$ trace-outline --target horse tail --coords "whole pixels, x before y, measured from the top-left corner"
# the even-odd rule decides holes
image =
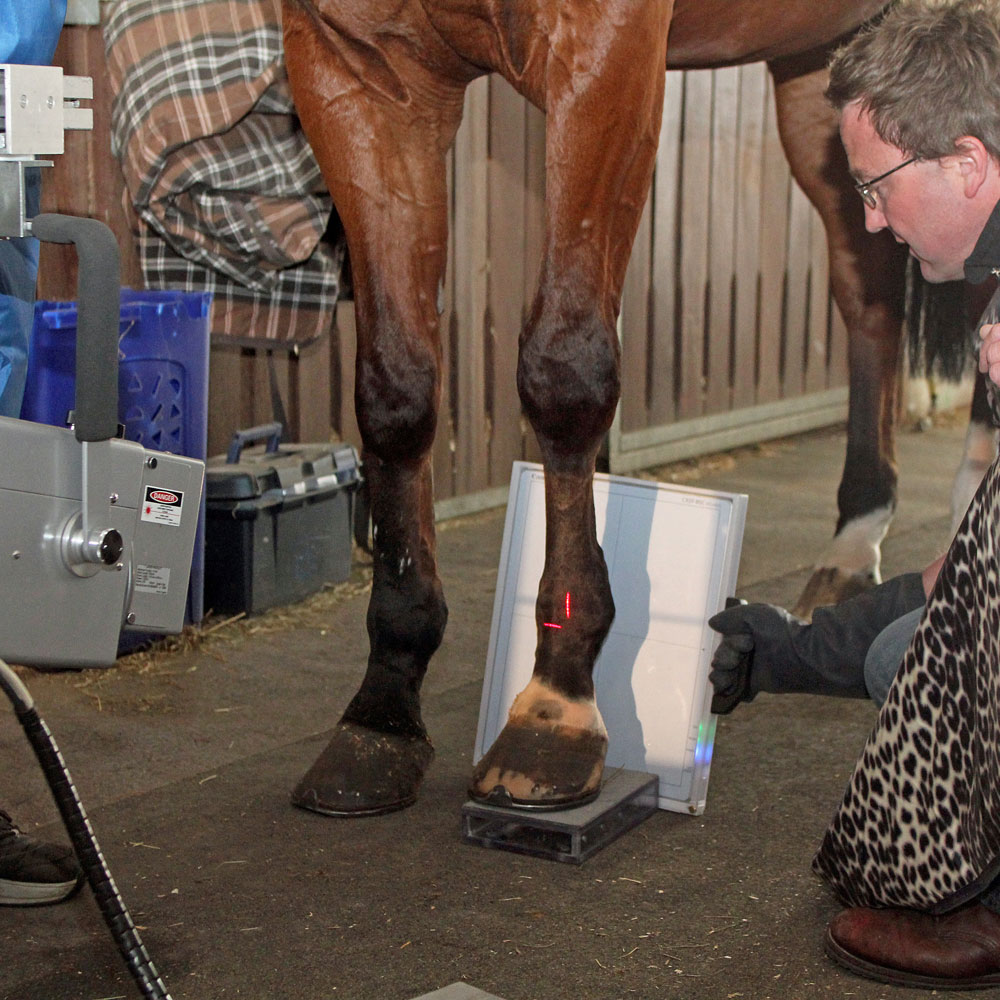
[[[932,376],[951,381],[959,381],[970,369],[975,358],[976,334],[974,328],[975,317],[969,314],[969,299],[965,282],[955,281],[940,283],[927,282],[920,273],[919,266],[911,258],[907,268],[905,322],[908,341],[910,376]]]

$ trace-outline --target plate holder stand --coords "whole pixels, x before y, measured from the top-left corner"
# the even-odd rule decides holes
[[[496,806],[468,800],[462,807],[463,838],[466,842],[569,863],[581,864],[591,856],[640,823],[657,810],[659,781],[656,775],[621,768],[607,773],[597,798],[584,805],[562,810],[537,810]]]

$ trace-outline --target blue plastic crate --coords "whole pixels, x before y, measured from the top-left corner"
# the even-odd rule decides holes
[[[208,378],[211,293],[164,290],[140,291],[122,288],[119,327],[119,421],[125,428],[125,438],[141,443],[144,447],[204,460],[207,456]],[[21,418],[63,427],[74,404],[77,315],[75,302],[38,301],[35,306],[33,329]],[[203,617],[204,541],[204,501],[195,546],[188,603],[188,620],[198,623]]]

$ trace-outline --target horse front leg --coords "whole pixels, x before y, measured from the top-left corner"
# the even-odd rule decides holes
[[[592,668],[615,615],[605,560],[597,540],[592,485],[597,449],[611,422],[619,393],[618,348],[614,327],[590,317],[560,315],[546,306],[528,324],[522,338],[518,369],[519,392],[543,453],[546,525],[545,558],[535,609],[537,640],[532,681],[516,696],[505,727],[474,772],[470,793],[475,798],[506,804],[561,806],[586,801],[599,791],[608,736],[596,704]]]
[[[596,701],[591,672],[615,613],[606,565],[596,535],[593,488],[596,454],[613,418],[620,387],[616,320],[625,268],[652,174],[663,95],[668,2],[619,1],[573,10],[566,25],[557,25],[551,37],[546,99],[547,114],[546,235],[539,289],[519,344],[518,391],[542,453],[545,474],[546,528],[545,561],[535,608],[537,640],[532,680],[515,698],[505,727],[475,769],[469,791],[473,798],[506,804],[550,808],[580,804],[599,793],[608,738]],[[598,68],[593,52],[603,56]]]
[[[328,815],[372,815],[412,805],[433,752],[421,715],[420,688],[430,660],[442,638],[448,614],[436,565],[432,480],[430,456],[440,390],[440,361],[437,344],[409,333],[418,328],[387,307],[395,292],[380,269],[378,278],[370,274],[362,253],[353,258],[359,332],[356,410],[365,446],[365,473],[370,491],[373,547],[373,578],[367,620],[370,649],[364,680],[346,709],[328,745],[292,793],[293,804]]]
[[[291,794],[294,805],[327,815],[372,815],[411,805],[434,753],[421,716],[420,688],[431,657],[442,639],[447,611],[436,567],[431,458],[441,387],[441,354],[437,300],[444,273],[447,243],[446,153],[460,121],[464,83],[442,79],[402,54],[393,66],[397,80],[411,87],[410,101],[403,101],[375,86],[358,86],[358,59],[378,52],[378,38],[367,39],[368,22],[362,17],[354,28],[366,46],[324,28],[320,18],[297,2],[285,5],[286,60],[299,114],[324,174],[348,240],[357,314],[356,409],[364,446],[373,525],[373,584],[367,617],[370,651],[362,684],[347,707],[328,744]],[[376,81],[385,64],[375,59],[372,72]],[[351,20],[340,15],[338,29],[346,33]]]
[[[900,348],[905,279],[905,255],[887,234],[866,233],[863,209],[852,183],[838,131],[838,117],[823,96],[827,80],[823,53],[770,63],[775,89],[779,131],[793,175],[820,214],[826,229],[832,294],[848,330],[849,399],[846,454],[838,496],[838,518],[834,537],[822,554],[793,611],[808,619],[815,607],[837,603],[880,581],[880,545],[895,511],[897,475],[894,452]]]

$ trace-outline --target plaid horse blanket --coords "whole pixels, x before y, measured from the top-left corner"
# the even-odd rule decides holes
[[[147,287],[213,291],[212,335],[238,341],[272,340],[301,345],[327,332],[332,324],[344,254],[343,239],[329,237],[332,203],[293,108],[283,64],[280,0],[116,0],[106,20],[104,35],[108,70],[114,97],[111,113],[112,151],[121,163],[128,197],[139,221],[138,249]]]

